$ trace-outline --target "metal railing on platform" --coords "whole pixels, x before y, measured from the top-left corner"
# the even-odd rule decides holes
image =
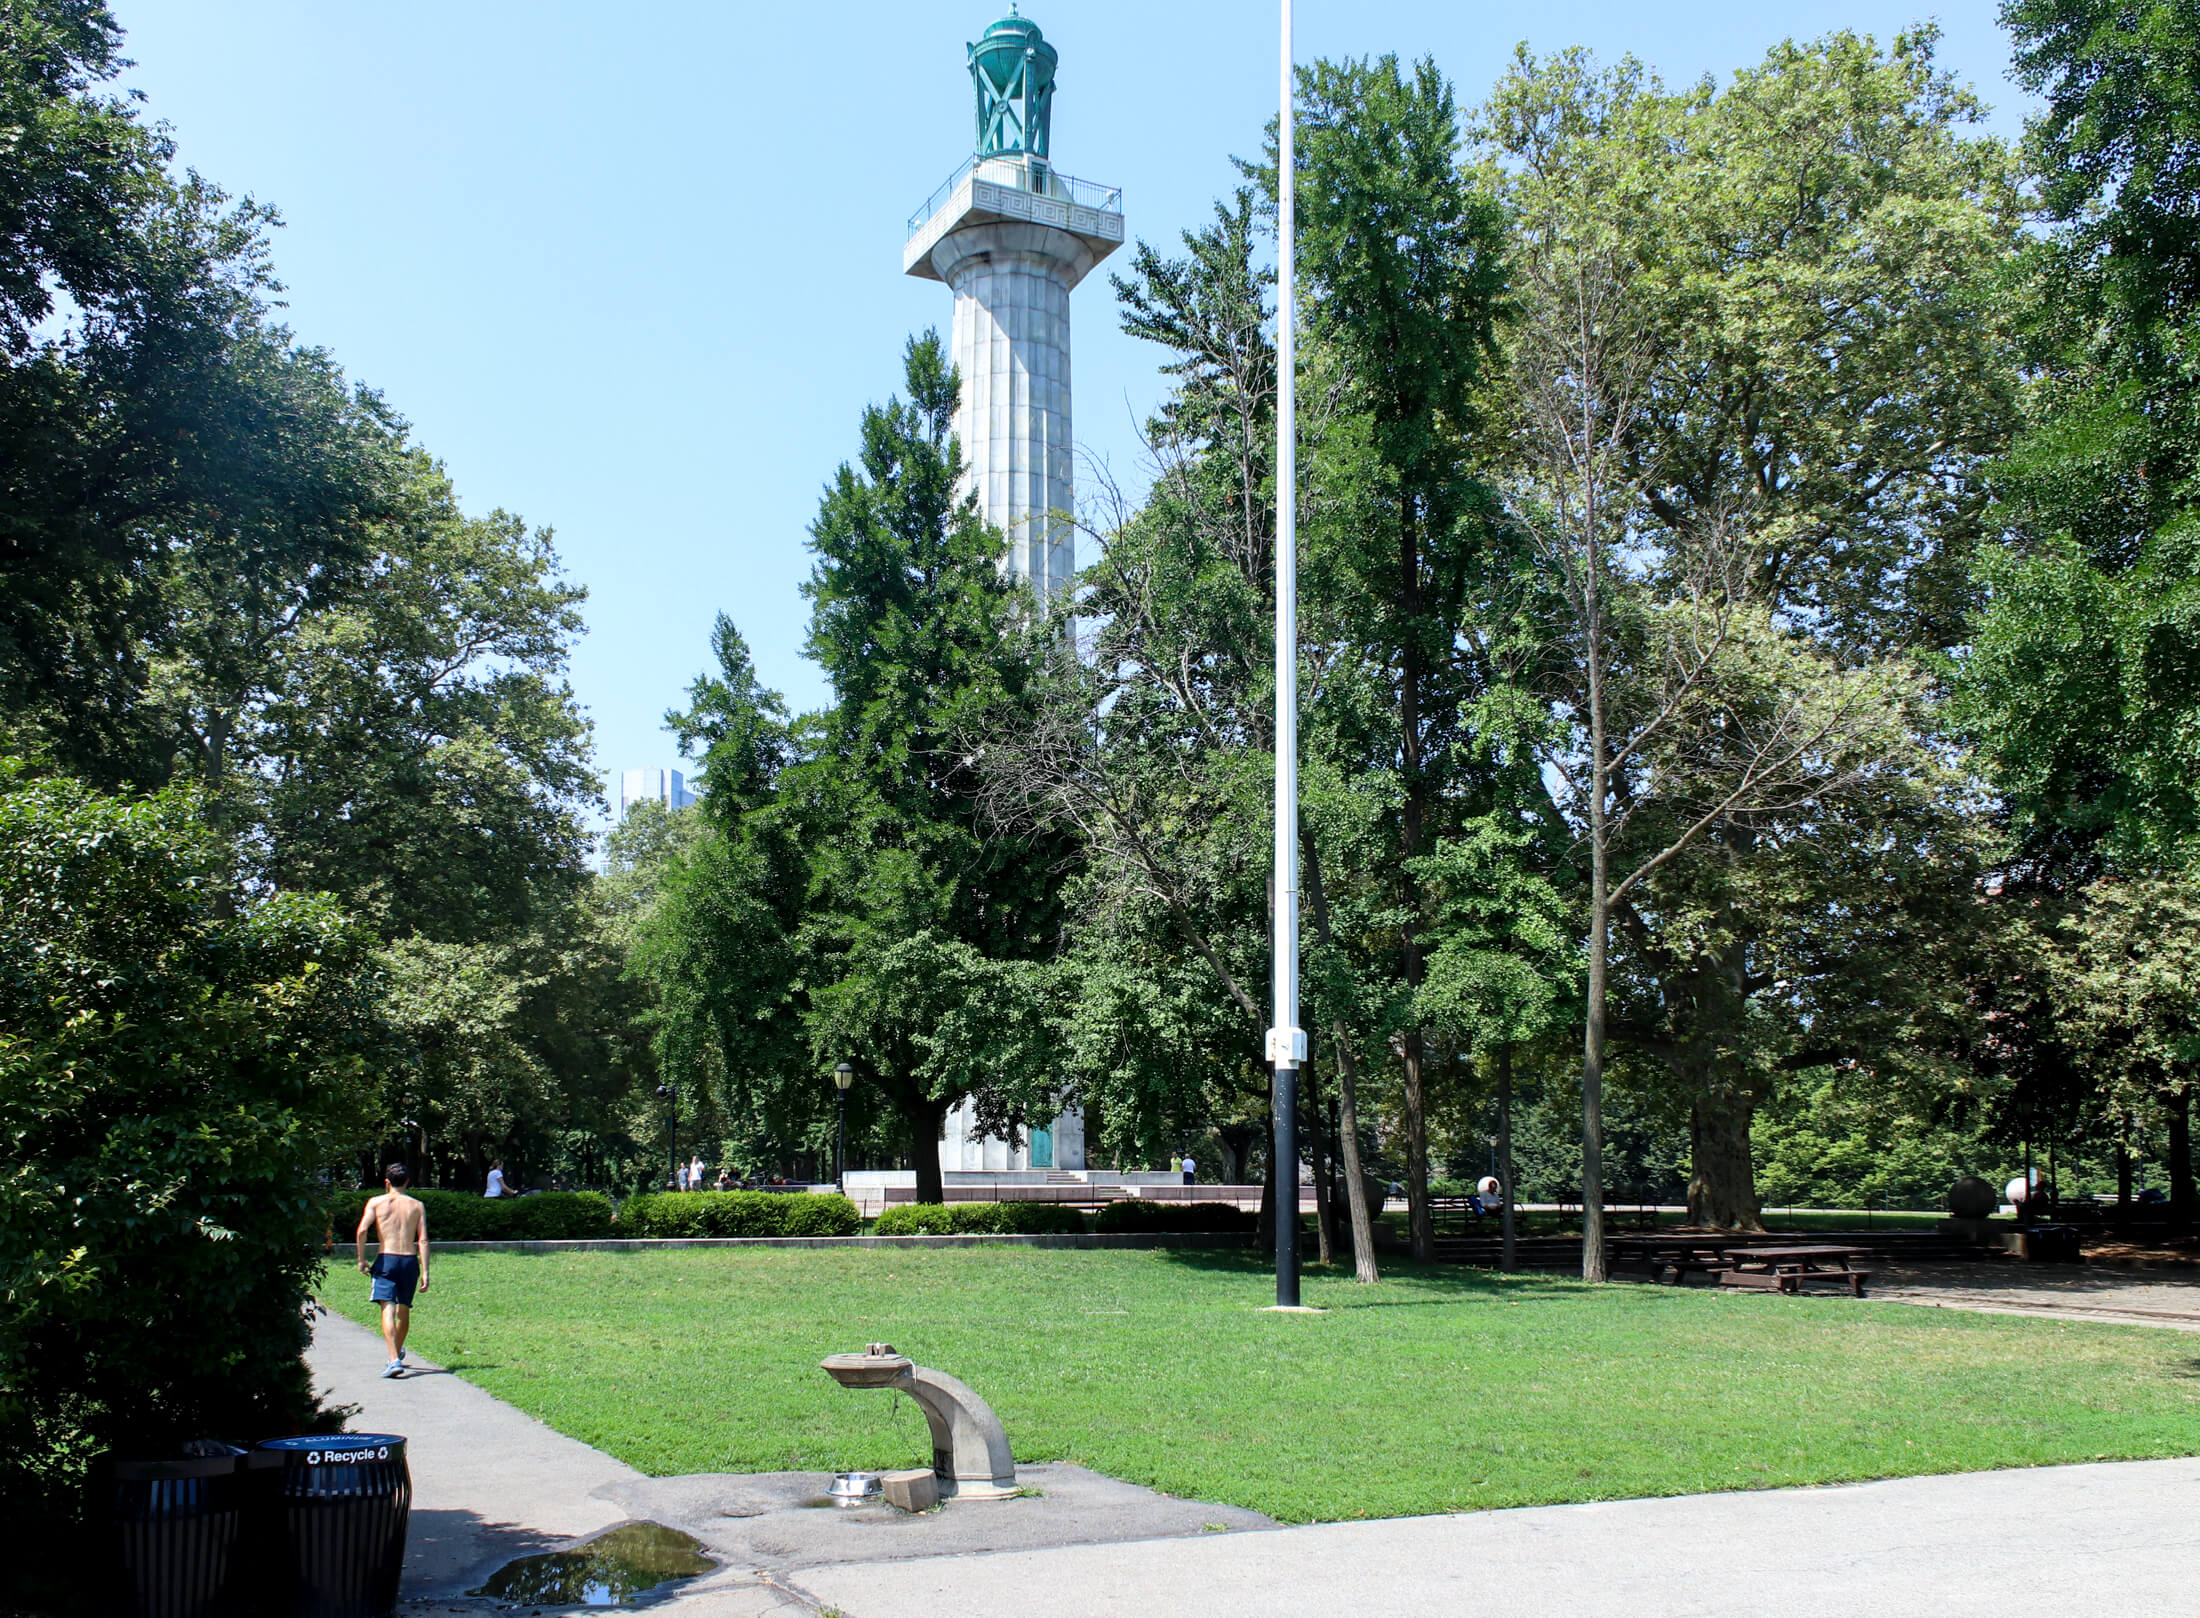
[[[1122,189],[1062,174],[1043,161],[1021,156],[974,157],[965,160],[908,220],[907,233],[913,237],[949,200],[975,170],[979,179],[1103,212],[1120,214],[1122,210]]]

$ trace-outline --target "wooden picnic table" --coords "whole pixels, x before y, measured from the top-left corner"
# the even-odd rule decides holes
[[[1613,1238],[1611,1245],[1616,1265],[1639,1264],[1648,1269],[1654,1279],[1664,1280],[1667,1271],[1671,1271],[1671,1284],[1680,1285],[1690,1273],[1717,1274],[1725,1265],[1719,1236],[1674,1235],[1669,1236],[1631,1236]]]
[[[1717,1272],[1718,1285],[1797,1293],[1815,1285],[1842,1285],[1859,1298],[1871,1272],[1856,1266],[1868,1255],[1866,1250],[1847,1246],[1778,1246],[1730,1247],[1721,1252],[1726,1266]]]

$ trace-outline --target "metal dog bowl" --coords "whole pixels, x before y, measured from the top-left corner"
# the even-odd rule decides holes
[[[880,1474],[862,1471],[837,1472],[827,1493],[836,1507],[849,1508],[878,1502],[882,1497]]]

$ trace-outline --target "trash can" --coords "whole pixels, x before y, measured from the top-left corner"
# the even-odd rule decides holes
[[[111,1463],[111,1512],[119,1539],[120,1602],[134,1618],[224,1618],[232,1609],[232,1584],[244,1511],[243,1482],[238,1466],[242,1450],[208,1444],[217,1453],[158,1460],[124,1460]]]
[[[2062,1224],[2036,1224],[2025,1230],[2025,1258],[2035,1262],[2066,1263],[2083,1263],[2083,1257],[2080,1232],[2074,1227]]]
[[[292,1587],[283,1609],[291,1618],[389,1618],[397,1603],[412,1492],[403,1436],[380,1434],[343,1434],[270,1440],[258,1447],[281,1456],[272,1493],[279,1512]]]

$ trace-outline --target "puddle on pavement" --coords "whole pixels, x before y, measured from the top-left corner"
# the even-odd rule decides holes
[[[603,1607],[628,1605],[662,1585],[709,1572],[716,1566],[693,1537],[655,1523],[632,1523],[614,1529],[573,1550],[532,1555],[510,1562],[473,1594],[517,1605]]]

